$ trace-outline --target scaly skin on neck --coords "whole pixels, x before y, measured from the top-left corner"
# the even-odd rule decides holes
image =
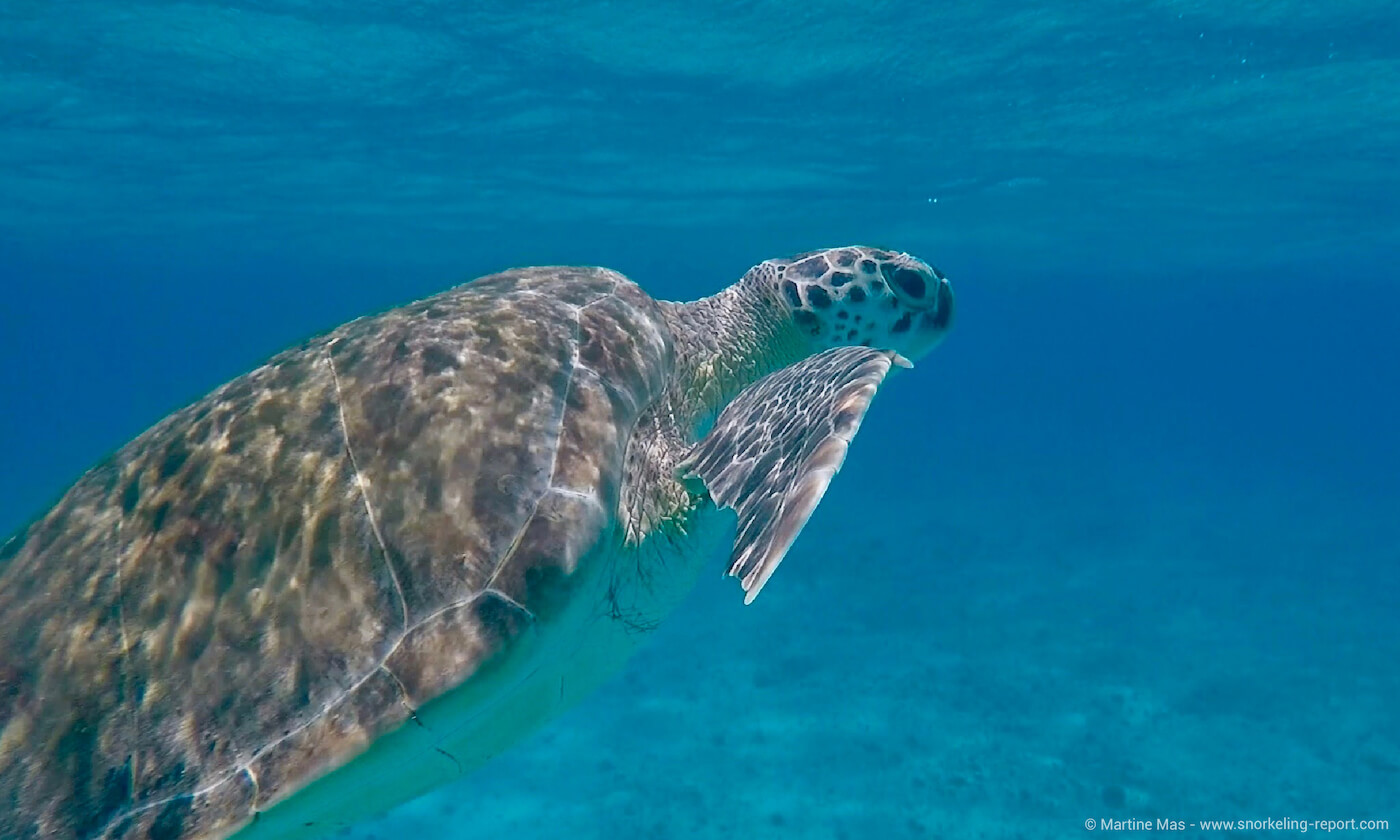
[[[741,391],[759,379],[807,356],[811,351],[807,341],[782,305],[773,297],[769,266],[758,266],[733,285],[711,296],[687,303],[661,302],[675,341],[676,361],[671,390],[678,419],[692,444],[707,432],[719,412]]]
[[[688,303],[660,302],[675,342],[675,367],[668,391],[640,420],[627,453],[621,515],[628,544],[638,544],[659,533],[665,536],[684,536],[705,496],[703,487],[683,482],[675,473],[675,464],[710,428],[719,413],[742,390],[764,376],[801,359],[811,352],[808,342],[772,292],[771,266],[759,266],[733,285],[712,296]]]

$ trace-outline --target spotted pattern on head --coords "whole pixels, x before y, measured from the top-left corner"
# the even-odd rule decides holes
[[[941,271],[907,254],[866,247],[843,247],[805,253],[786,259],[768,261],[759,267],[792,315],[795,325],[820,348],[855,345],[894,350],[912,358],[927,352],[950,327],[953,307],[952,290]]]

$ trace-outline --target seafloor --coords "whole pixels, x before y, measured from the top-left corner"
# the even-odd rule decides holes
[[[1214,820],[1396,818],[1400,787],[1400,636],[1395,629],[1400,523],[1380,505],[1286,480],[1225,480],[1177,459],[1147,464],[1109,443],[1098,460],[992,463],[965,453],[944,463],[901,460],[902,418],[917,402],[903,393],[880,402],[816,519],[756,604],[746,608],[734,583],[712,575],[616,681],[540,735],[465,780],[348,834],[356,838],[720,838],[1059,838],[1085,835],[1085,819]],[[1276,832],[1235,831],[1232,836],[1277,836]]]

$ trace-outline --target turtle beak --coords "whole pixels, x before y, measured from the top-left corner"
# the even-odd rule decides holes
[[[954,297],[951,285],[945,277],[939,277],[934,295],[934,305],[929,313],[925,314],[921,324],[923,328],[945,332],[951,328],[954,306]]]

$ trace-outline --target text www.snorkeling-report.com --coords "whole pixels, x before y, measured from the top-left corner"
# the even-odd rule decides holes
[[[1310,820],[1282,818],[1189,821],[1165,818],[1153,820],[1139,819],[1089,818],[1084,821],[1084,827],[1091,831],[1183,831],[1187,830],[1208,831],[1284,831],[1302,833],[1313,831],[1325,832],[1356,831],[1386,831],[1391,827],[1388,819],[1352,819],[1340,820],[1332,819]]]

